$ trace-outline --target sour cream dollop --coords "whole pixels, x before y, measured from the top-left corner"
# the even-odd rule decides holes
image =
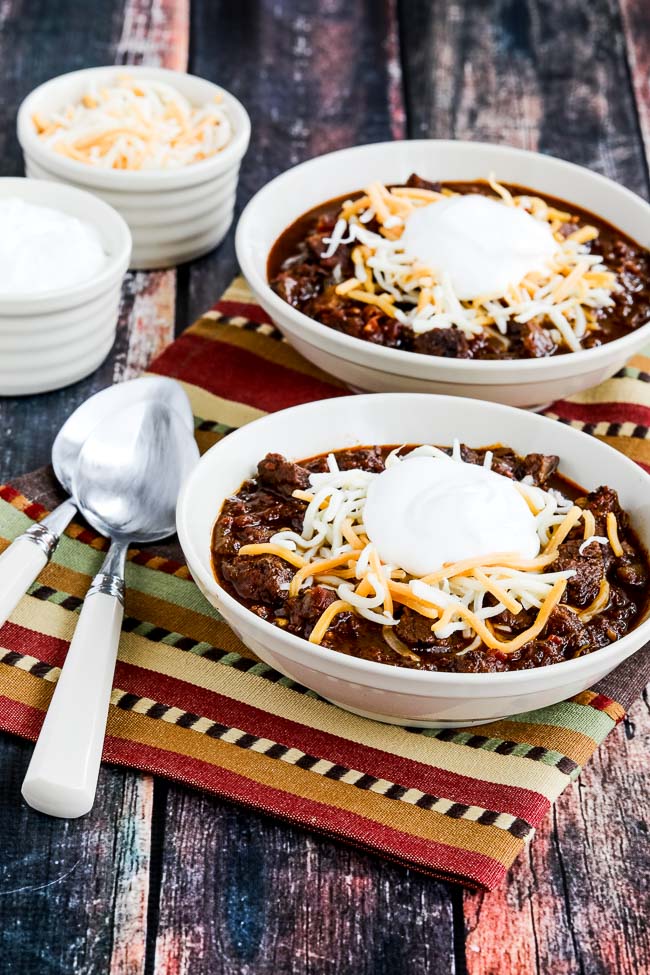
[[[548,260],[559,250],[548,223],[537,220],[521,208],[508,205],[478,194],[468,194],[449,198],[427,206],[416,208],[407,219],[401,240],[408,257],[430,267],[438,273],[447,273],[456,296],[462,300],[470,300],[480,296],[499,296],[505,294],[509,286],[518,284],[528,272],[545,270]]]
[[[485,468],[448,459],[419,456],[405,459],[388,468],[373,479],[368,488],[364,514],[364,524],[368,538],[375,546],[382,562],[400,567],[415,576],[423,576],[438,569],[445,563],[497,552],[516,552],[523,558],[533,558],[539,554],[540,544],[534,517],[524,499],[510,479]]]
[[[18,197],[0,198],[0,293],[5,295],[30,294],[69,287],[89,279],[107,262],[99,235],[93,226],[59,210],[29,203]]]

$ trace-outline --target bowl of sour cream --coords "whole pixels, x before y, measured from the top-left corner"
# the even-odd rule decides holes
[[[122,282],[131,254],[131,235],[125,222],[114,209],[87,192],[50,182],[17,178],[1,178],[0,187],[0,395],[24,395],[57,389],[85,377],[100,365],[114,343]]]

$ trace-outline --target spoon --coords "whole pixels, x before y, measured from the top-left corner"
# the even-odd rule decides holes
[[[55,439],[52,450],[52,464],[57,478],[67,492],[71,494],[73,473],[82,445],[99,422],[130,404],[142,400],[157,399],[176,409],[185,422],[189,431],[193,432],[193,417],[188,398],[180,385],[170,379],[158,376],[141,378],[117,384],[100,391],[80,405],[66,421]],[[0,557],[0,627],[5,622],[23,595],[49,561],[63,532],[73,517],[76,509],[75,503],[70,497],[39,522],[33,525],[17,538]]]
[[[75,504],[93,528],[110,538],[111,544],[103,564],[88,591],[67,656],[23,782],[22,793],[29,806],[53,816],[75,818],[90,811],[94,801],[123,613],[125,559],[129,542],[147,543],[167,537],[175,531],[175,506],[181,484],[199,459],[198,447],[185,422],[169,405],[153,400],[135,403],[100,423],[84,443],[73,474],[72,491]]]

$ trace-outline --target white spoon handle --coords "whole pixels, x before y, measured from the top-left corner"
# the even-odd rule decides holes
[[[58,542],[60,536],[72,518],[77,507],[69,499],[39,523],[32,526],[15,540],[0,557],[0,627],[7,620],[26,591],[47,564]]]
[[[119,596],[106,593],[107,581],[119,577],[102,574],[96,576],[86,599],[58,682],[48,710],[23,783],[22,794],[29,805],[42,812],[64,818],[76,818],[89,812],[94,802],[123,613],[123,604]]]

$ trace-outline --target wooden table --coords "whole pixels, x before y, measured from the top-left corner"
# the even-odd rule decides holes
[[[650,734],[648,699],[640,700],[573,787],[568,789],[501,891],[488,895],[469,893],[181,787],[113,768],[102,768],[95,810],[81,822],[57,821],[35,814],[20,801],[19,789],[32,746],[7,736],[0,738],[3,786],[0,801],[0,970],[10,975],[118,973],[172,975],[300,975],[492,973],[639,973],[650,969],[648,811],[643,744]],[[3,176],[23,173],[14,129],[16,106],[35,85],[59,73],[95,64],[144,62],[192,71],[223,84],[241,98],[252,116],[253,137],[240,182],[239,205],[270,177],[306,157],[357,143],[407,137],[446,137],[504,142],[565,157],[613,177],[647,197],[650,138],[650,8],[645,0],[438,0],[320,0],[193,0],[154,0],[4,1],[0,5],[0,155]],[[129,274],[125,285],[117,340],[111,355],[92,377],[68,389],[37,397],[0,400],[0,478],[5,481],[47,462],[54,432],[76,405],[106,384],[137,375],[149,359],[216,299],[235,271],[233,233],[216,252],[177,271]]]

